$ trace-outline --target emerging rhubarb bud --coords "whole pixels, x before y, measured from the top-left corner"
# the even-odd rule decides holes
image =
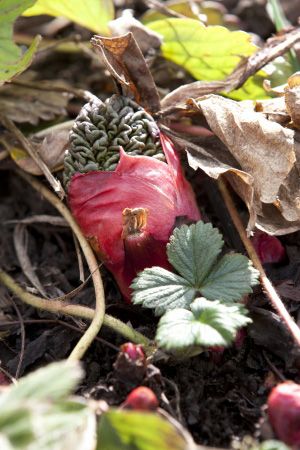
[[[273,388],[268,398],[268,414],[270,422],[278,438],[287,444],[295,448],[299,448],[300,444],[300,385],[287,381],[280,384]]]
[[[137,410],[142,411],[155,411],[158,407],[159,403],[157,398],[154,392],[150,389],[144,386],[141,386],[136,388],[130,392],[122,406],[127,409]]]
[[[268,263],[278,263],[284,260],[286,256],[285,249],[277,237],[269,235],[262,231],[256,231],[254,237],[251,239],[254,247],[260,259],[263,264]]]
[[[130,342],[121,345],[120,349],[123,354],[127,356],[129,360],[134,362],[139,361],[143,363],[146,361],[146,357],[142,347],[142,345],[136,344],[134,344]]]
[[[114,95],[104,103],[95,101],[85,105],[76,120],[70,136],[70,147],[65,158],[65,181],[68,191],[68,200],[72,213],[97,254],[113,274],[125,298],[130,299],[130,284],[138,272],[155,265],[170,269],[166,254],[166,245],[175,225],[176,220],[197,221],[200,217],[192,189],[183,174],[179,159],[170,140],[159,131],[154,120],[148,113],[129,98],[118,95]]]

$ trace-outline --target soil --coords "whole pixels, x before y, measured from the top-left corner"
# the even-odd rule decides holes
[[[300,356],[283,325],[269,305],[261,289],[257,289],[246,301],[254,322],[235,345],[227,350],[213,349],[185,361],[176,362],[160,360],[153,361],[142,375],[134,372],[138,379],[122,379],[123,364],[115,364],[119,347],[125,341],[122,337],[104,328],[84,358],[85,378],[79,389],[80,394],[104,399],[111,405],[121,405],[130,389],[140,382],[153,388],[160,397],[162,407],[172,414],[189,429],[197,443],[210,446],[227,447],[242,441],[246,435],[259,440],[271,437],[272,433],[264,417],[264,407],[269,390],[281,379],[292,379],[300,382]],[[56,316],[25,305],[0,285],[0,365],[12,376],[21,376],[50,362],[66,358],[85,329],[85,323],[80,320]],[[49,221],[42,223],[35,221],[24,227],[24,238],[30,263],[49,299],[69,292],[80,284],[78,262],[72,234],[67,226],[55,225]],[[40,296],[36,287],[32,287],[21,267],[15,248],[17,236],[16,229],[22,219],[42,215],[58,216],[57,212],[22,179],[16,174],[14,163],[6,159],[0,163],[0,264],[18,283]],[[34,67],[41,78],[54,79],[57,73],[71,85],[88,89],[101,97],[106,97],[112,93],[113,85],[104,72],[95,77],[91,60],[87,57],[77,61],[76,56],[69,56],[67,61],[60,58],[54,61],[51,54],[51,67],[43,57]],[[299,321],[300,277],[300,233],[294,233],[280,238],[286,249],[287,257],[283,264],[266,266],[268,274],[278,289],[288,309],[295,319]],[[197,194],[203,219],[211,222],[222,231],[228,249],[245,252],[235,232],[214,182],[202,174],[195,174],[190,171],[189,176]],[[149,337],[153,337],[156,320],[149,312],[124,303],[112,278],[105,269],[101,268],[105,288],[108,312],[126,322]],[[88,281],[71,302],[93,306],[94,298],[92,281]],[[242,0],[239,4],[240,15],[247,30],[259,32],[254,26],[257,22],[250,13],[246,14]],[[73,100],[68,109],[69,118],[74,118],[81,105]],[[264,23],[268,24],[268,34],[272,33],[273,29],[267,18],[262,18],[261,37],[266,38]],[[183,81],[175,77],[170,81],[172,90]],[[165,81],[157,75],[156,80],[161,88],[166,89]],[[240,215],[247,216],[243,205],[238,202]]]

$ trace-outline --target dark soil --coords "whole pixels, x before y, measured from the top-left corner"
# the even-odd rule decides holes
[[[151,386],[160,396],[161,406],[187,426],[197,442],[205,445],[227,447],[235,440],[240,441],[246,434],[259,439],[270,437],[268,426],[262,426],[264,405],[270,388],[283,378],[299,380],[300,357],[289,337],[288,333],[270,307],[261,289],[257,288],[255,293],[246,301],[255,322],[238,345],[222,353],[218,348],[182,362],[155,361],[141,377],[140,383]],[[0,365],[12,376],[21,376],[52,361],[66,358],[87,326],[83,321],[58,316],[31,308],[10,295],[4,287],[0,286]],[[53,225],[48,220],[48,224],[35,222],[26,226],[26,246],[30,262],[49,299],[69,292],[80,284],[77,257],[72,235],[68,227]],[[58,216],[57,212],[30,187],[14,170],[14,164],[5,160],[0,165],[0,266],[25,288],[40,295],[24,275],[15,251],[14,234],[16,226],[21,219],[43,214]],[[122,380],[123,367],[114,367],[119,347],[125,340],[121,337],[104,328],[84,358],[86,376],[79,392],[97,398],[103,398],[111,405],[120,405],[137,380]],[[87,57],[78,60],[76,56],[55,59],[51,54],[51,66],[44,56],[34,68],[41,78],[53,79],[58,75],[74,86],[86,88],[103,98],[110,95],[114,86],[103,71],[95,73],[92,62]],[[266,268],[292,315],[299,321],[300,278],[300,233],[295,233],[281,238],[288,255],[286,261],[278,266],[270,265]],[[196,190],[203,219],[211,222],[222,231],[228,249],[244,252],[243,248],[214,183],[202,174],[190,173],[191,182]],[[105,286],[108,312],[126,322],[149,337],[153,337],[156,319],[147,311],[123,303],[118,290],[109,274],[101,267]],[[229,8],[237,8],[246,30],[258,32],[264,38],[274,31],[272,25],[263,15],[261,28],[257,29],[257,21],[243,2],[231,2]],[[158,65],[153,67],[157,83],[163,89],[176,87],[183,81],[176,77],[176,71],[168,72],[174,74],[174,78],[167,81],[162,68],[171,66],[160,60]],[[88,282],[71,302],[93,306],[94,298],[92,282]],[[76,115],[80,107],[79,102],[72,102],[68,112],[70,119]],[[246,214],[243,205],[239,204],[241,215]],[[185,83],[191,80],[187,75]]]

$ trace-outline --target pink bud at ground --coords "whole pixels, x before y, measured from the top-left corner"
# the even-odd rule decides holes
[[[170,269],[166,254],[166,245],[175,226],[176,218],[183,217],[188,221],[196,221],[200,219],[200,215],[191,186],[187,181],[184,176],[179,159],[170,140],[161,134],[161,141],[167,163],[151,157],[145,156],[129,156],[120,148],[120,158],[116,171],[94,171],[83,174],[77,173],[71,179],[68,194],[69,204],[73,214],[84,234],[90,241],[94,249],[114,276],[125,298],[130,299],[131,292],[130,285],[137,273],[147,267],[158,265],[165,268]],[[139,210],[144,220],[140,220],[139,227],[130,231],[124,221],[124,216],[128,210],[130,215]]]
[[[284,260],[286,254],[285,249],[278,238],[274,236],[268,235],[267,233],[260,231],[256,231],[254,236],[251,240],[254,247],[262,263],[278,263]]]
[[[121,345],[120,349],[123,354],[126,354],[131,361],[144,361],[146,358],[145,354],[141,345],[137,344],[134,344],[130,342],[122,345]]]
[[[300,445],[300,385],[289,381],[282,383],[273,388],[268,398],[268,412],[269,420],[277,437],[288,445],[296,447]]]
[[[130,392],[122,406],[128,409],[136,410],[141,411],[155,411],[158,407],[159,403],[156,396],[152,390],[144,386],[141,386],[136,388]]]

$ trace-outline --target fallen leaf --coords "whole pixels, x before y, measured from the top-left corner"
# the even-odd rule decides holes
[[[111,31],[113,36],[121,36],[131,31],[140,48],[143,54],[147,54],[150,49],[158,49],[160,46],[162,41],[160,36],[156,33],[150,30],[139,21],[133,17],[131,10],[127,9],[123,11],[121,16],[114,20],[109,23],[109,28]]]
[[[271,234],[286,234],[300,229],[300,143],[295,140],[295,131],[267,119],[262,113],[255,112],[244,102],[238,102],[216,95],[209,95],[201,98],[196,102],[191,100],[188,105],[191,111],[201,112],[215,136],[197,138],[177,135],[171,131],[172,137],[180,145],[186,149],[189,163],[194,169],[200,168],[210,176],[216,179],[223,173],[234,189],[247,205],[250,215],[248,226],[248,231],[252,229],[255,224],[259,228]]]
[[[72,127],[73,121],[66,122],[64,127],[59,126],[58,130],[56,131],[55,127],[50,128],[49,131],[45,130],[32,136],[31,141],[40,156],[51,172],[54,172],[61,169],[63,165],[65,151],[68,145],[69,139],[69,133]],[[26,151],[19,147],[10,147],[9,149],[11,157],[16,163],[20,167],[27,172],[34,175],[42,175],[43,173],[39,167],[28,154]]]
[[[56,86],[62,87],[66,84],[58,80],[49,82],[45,81],[34,81],[35,75],[31,70],[17,79],[20,85],[10,84],[6,84],[0,88],[0,110],[5,111],[6,116],[15,122],[22,123],[29,123],[36,126],[40,120],[48,121],[53,119],[58,116],[67,116],[66,107],[70,98],[70,94],[55,91]],[[35,83],[35,86],[26,86],[26,82]],[[20,84],[24,81],[24,85]]]
[[[153,113],[159,111],[160,107],[160,99],[153,78],[140,49],[131,32],[123,36],[112,38],[105,38],[101,36],[94,36],[91,40],[92,44],[102,56],[107,67],[113,77],[126,89],[134,95],[136,102],[145,108],[148,112]]]

